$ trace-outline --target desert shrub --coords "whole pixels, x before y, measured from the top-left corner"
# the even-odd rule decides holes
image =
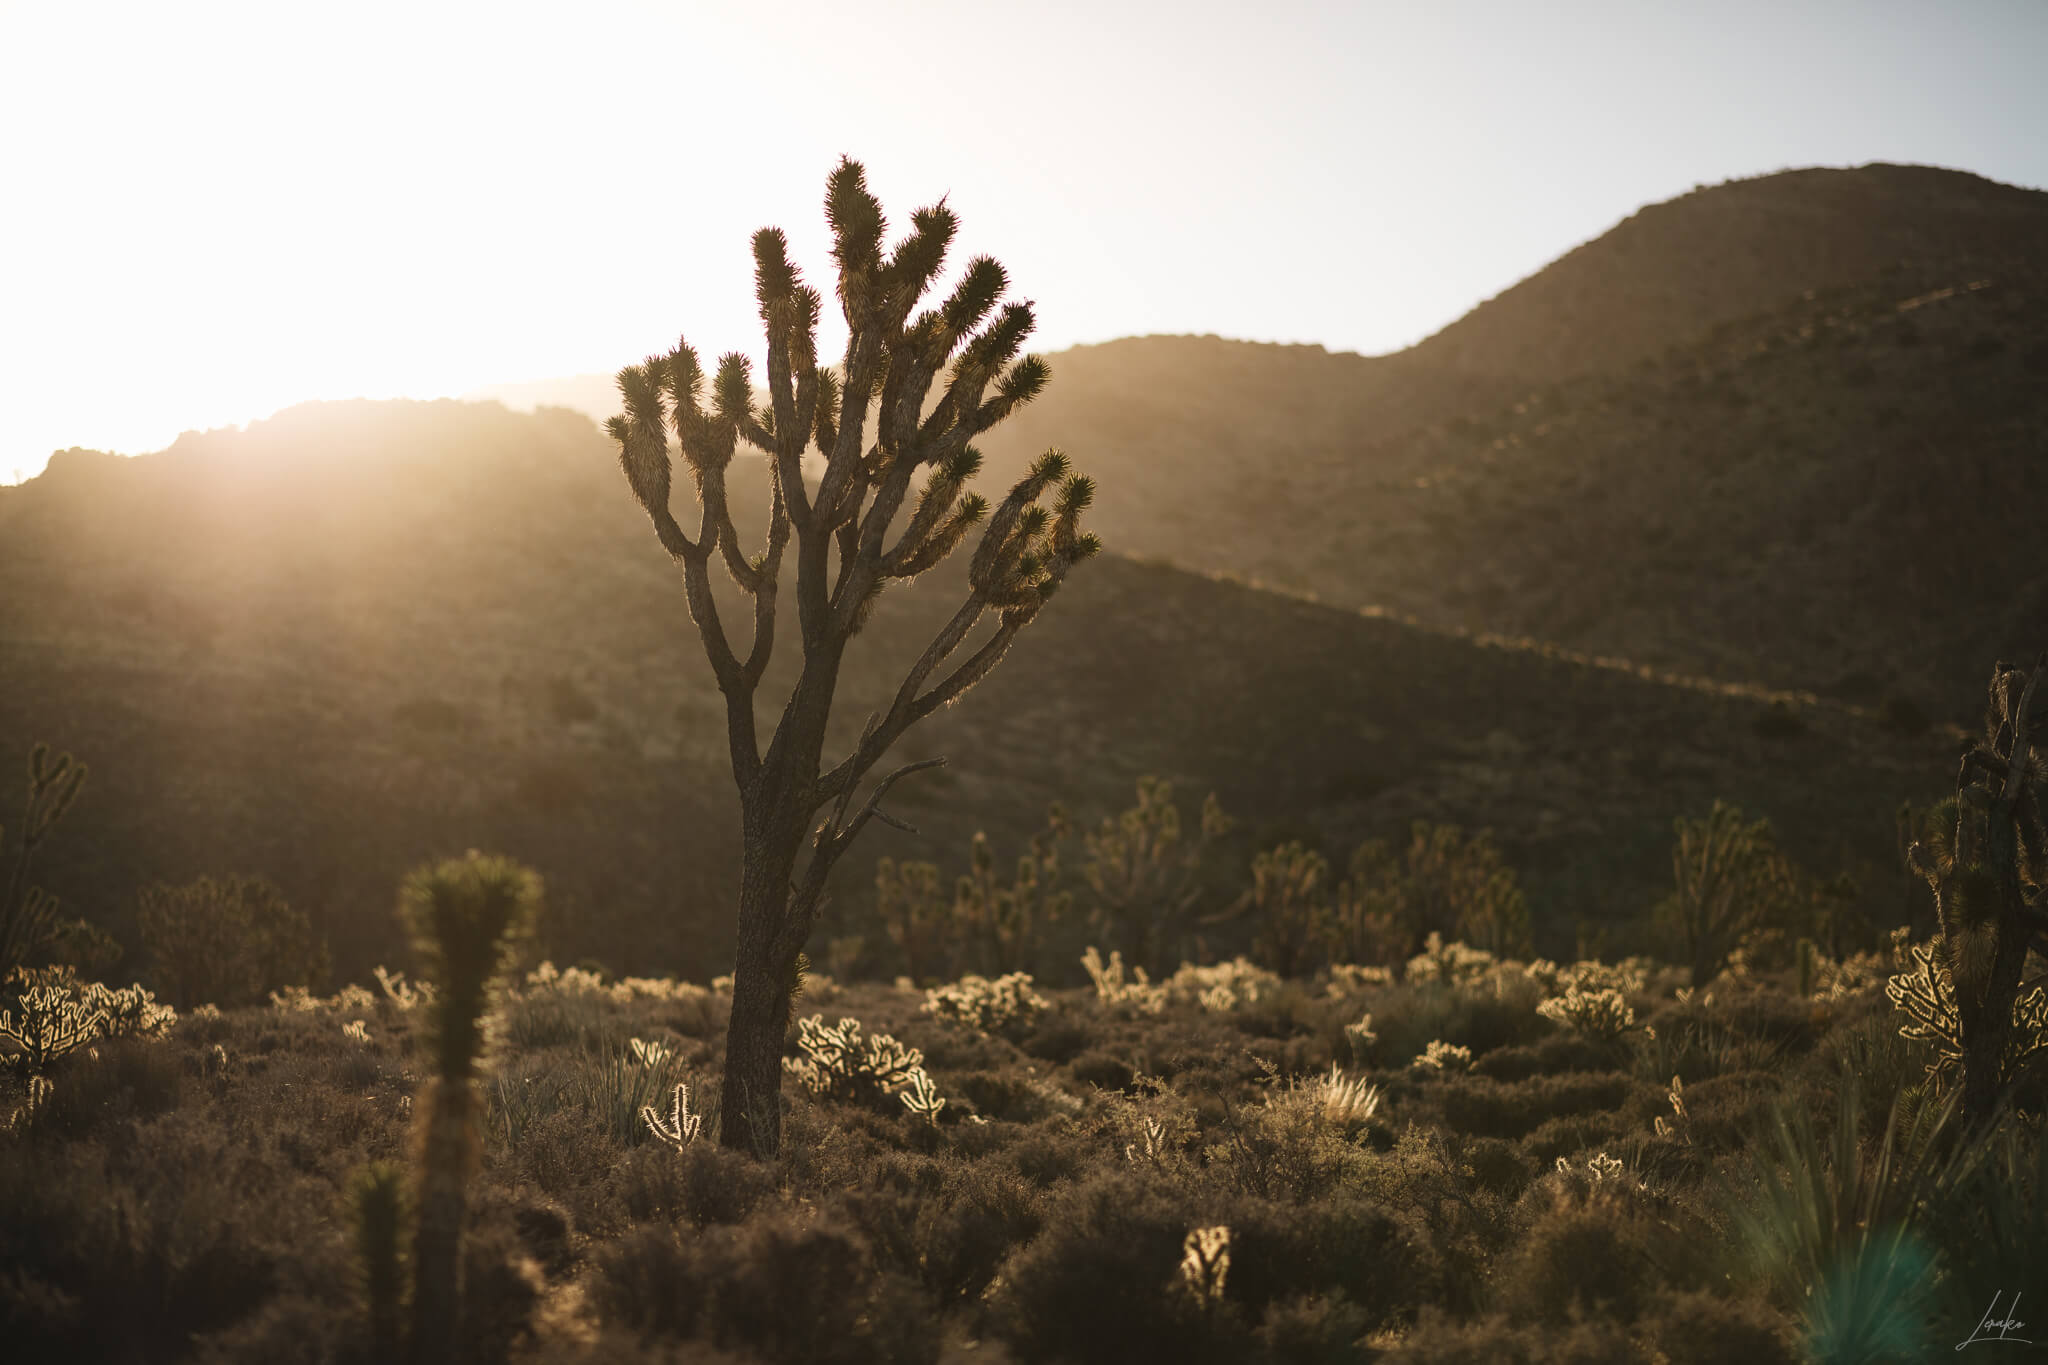
[[[701,1140],[679,1150],[653,1145],[630,1151],[609,1171],[608,1178],[630,1217],[636,1221],[683,1221],[699,1227],[738,1224],[774,1199],[777,1185],[773,1171],[745,1154]]]
[[[182,1060],[164,1046],[140,1039],[102,1041],[87,1054],[76,1058],[37,1106],[31,1130],[38,1135],[74,1140],[116,1124],[170,1112],[180,1104],[185,1070]]]
[[[1473,1180],[1479,1187],[1508,1200],[1518,1199],[1526,1189],[1536,1173],[1511,1142],[1493,1137],[1471,1137],[1460,1142],[1457,1155],[1469,1168]]]
[[[1673,1294],[1658,1302],[1648,1332],[1671,1365],[1797,1365],[1801,1358],[1791,1343],[1784,1317],[1754,1300],[1721,1298],[1706,1292]]]
[[[1394,1214],[1354,1192],[1344,1192],[1300,1206],[1249,1199],[1224,1210],[1233,1231],[1233,1255],[1228,1294],[1255,1321],[1274,1303],[1298,1293],[1341,1293],[1372,1331],[1411,1319],[1421,1304],[1433,1300],[1439,1289],[1440,1272],[1426,1232],[1411,1218]]]
[[[1472,1074],[1505,1082],[1522,1081],[1534,1076],[1565,1073],[1608,1072],[1631,1063],[1630,1049],[1612,1041],[1589,1037],[1575,1032],[1562,1032],[1529,1044],[1506,1047],[1487,1052],[1475,1061]]]
[[[276,1290],[280,1261],[268,1238],[249,1226],[238,1175],[226,1167],[219,1150],[198,1151],[178,1140],[111,1171],[108,1154],[91,1141],[51,1149],[49,1156],[0,1162],[0,1266],[0,1321],[11,1360],[144,1360],[161,1358],[166,1345],[229,1326],[258,1309]]]
[[[1358,1344],[1370,1330],[1370,1316],[1340,1292],[1325,1294],[1298,1294],[1268,1304],[1255,1335],[1257,1360],[1275,1365],[1347,1365],[1362,1358]]]
[[[1096,1151],[1067,1125],[1038,1125],[1023,1134],[1003,1152],[1003,1159],[1028,1181],[1039,1188],[1048,1188],[1058,1183],[1076,1180],[1100,1159]]]
[[[868,1247],[855,1233],[831,1223],[778,1212],[759,1216],[740,1227],[714,1227],[682,1234],[673,1228],[641,1224],[599,1255],[591,1293],[603,1317],[650,1337],[698,1340],[720,1348],[748,1351],[775,1365],[852,1365],[877,1360],[930,1363],[939,1354],[938,1326],[923,1295],[902,1276],[875,1269]]]
[[[1501,1268],[1499,1300],[1514,1318],[1562,1325],[1582,1317],[1602,1317],[1632,1324],[1645,1311],[1663,1280],[1660,1262],[1669,1260],[1668,1231],[1646,1214],[1624,1193],[1596,1189],[1582,1199],[1559,1193],[1538,1216],[1514,1255]]]
[[[275,886],[260,878],[231,877],[220,881],[204,877],[182,887],[153,884],[140,892],[139,929],[152,973],[170,1002],[183,1009],[210,1002],[226,1009],[260,1002],[269,991],[291,986],[313,987],[327,971],[327,950],[315,940],[307,916],[289,905]]]
[[[1622,1072],[1535,1077],[1524,1081],[1503,1083],[1472,1075],[1447,1083],[1436,1092],[1448,1125],[1458,1132],[1484,1137],[1521,1138],[1553,1118],[1589,1114],[1618,1108],[1628,1099],[1636,1083]]]
[[[1131,1084],[1137,1073],[1128,1059],[1106,1051],[1094,1050],[1075,1058],[1070,1069],[1076,1081],[1108,1091],[1121,1091]]]
[[[940,1192],[917,1202],[913,1238],[917,1270],[926,1287],[944,1303],[973,1302],[993,1283],[1006,1258],[1037,1235],[1043,1224],[1044,1195],[1018,1172],[992,1163],[958,1163],[949,1170]]]
[[[519,1173],[549,1195],[563,1196],[601,1177],[607,1168],[621,1157],[623,1148],[606,1122],[582,1108],[566,1107],[548,1111],[523,1128],[518,1142],[508,1145],[508,1155]]]
[[[1539,1125],[1522,1140],[1522,1150],[1535,1161],[1543,1163],[1613,1143],[1631,1130],[1628,1122],[1615,1113],[1602,1113],[1576,1115],[1562,1115],[1548,1119]]]
[[[1153,1359],[1192,1363],[1241,1361],[1247,1354],[1248,1328],[1232,1302],[1207,1306],[1184,1288],[1178,1270],[1189,1230],[1211,1221],[1199,1216],[1187,1192],[1174,1181],[1135,1170],[1102,1174],[1065,1190],[1047,1206],[1043,1232],[1009,1260],[991,1310],[994,1331],[1025,1361],[1061,1360],[1083,1365]]]
[[[1019,1046],[1028,1055],[1057,1065],[1070,1061],[1089,1048],[1098,1034],[1090,1021],[1071,1012],[1063,1005],[1055,1002],[1050,1009],[1038,1018],[1032,1031],[1020,1041]]]

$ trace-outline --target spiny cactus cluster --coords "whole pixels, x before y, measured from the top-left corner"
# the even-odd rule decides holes
[[[1032,989],[1033,978],[1024,972],[1014,972],[992,980],[971,974],[952,984],[927,991],[923,1011],[945,1021],[966,1026],[984,1034],[1013,1037],[1025,1033],[1049,1004]]]
[[[1634,1011],[1620,991],[1611,988],[1590,990],[1574,985],[1561,996],[1544,1001],[1536,1007],[1539,1015],[1583,1035],[1596,1039],[1611,1040],[1637,1028]]]
[[[1430,1041],[1425,1051],[1414,1059],[1413,1066],[1422,1069],[1446,1072],[1462,1072],[1470,1070],[1473,1062],[1473,1055],[1468,1047],[1449,1043],[1439,1039]]]
[[[701,1114],[692,1113],[689,1107],[689,1090],[686,1084],[678,1083],[674,1088],[669,1115],[664,1119],[651,1105],[641,1109],[642,1120],[658,1140],[672,1148],[680,1150],[695,1141],[701,1130],[703,1119]]]
[[[783,1060],[784,1068],[811,1096],[885,1109],[888,1098],[895,1097],[912,1112],[934,1117],[943,1105],[923,1068],[923,1053],[887,1035],[865,1035],[858,1019],[842,1018],[837,1026],[826,1026],[822,1015],[814,1015],[799,1022],[798,1045],[804,1056]]]
[[[1205,1306],[1220,1302],[1224,1294],[1231,1261],[1232,1230],[1224,1224],[1190,1230],[1185,1240],[1180,1268],[1184,1285]]]
[[[156,1002],[153,993],[138,984],[117,989],[95,982],[79,982],[68,967],[29,973],[40,982],[19,993],[12,1009],[0,1009],[0,1039],[13,1044],[15,1051],[5,1059],[23,1077],[46,1076],[54,1062],[103,1038],[163,1038],[178,1021],[176,1010]]]
[[[1121,950],[1113,951],[1107,964],[1102,961],[1098,949],[1091,945],[1083,955],[1082,964],[1089,975],[1101,1004],[1122,1012],[1157,1014],[1165,1009],[1169,993],[1167,987],[1153,985],[1143,967],[1132,969],[1128,981]]]

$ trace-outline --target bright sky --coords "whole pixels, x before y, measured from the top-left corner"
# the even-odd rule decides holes
[[[943,193],[964,221],[955,261],[988,250],[1038,306],[1040,351],[1132,334],[1205,332],[1377,353],[1411,344],[1642,206],[1706,183],[1796,166],[1895,161],[1945,165],[2032,187],[2048,185],[2048,3],[2020,0],[1528,4],[1526,0],[1312,4],[899,2],[354,4],[0,3],[0,482],[34,474],[56,447],[157,450],[184,431],[240,423],[308,398],[457,394],[489,384],[614,369],[685,334],[704,351],[759,350],[747,237],[777,223],[830,300],[822,184],[841,152],[864,161],[894,225]]]

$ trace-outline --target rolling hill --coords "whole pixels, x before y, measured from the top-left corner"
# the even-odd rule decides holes
[[[1996,656],[2037,650],[2048,615],[2048,572],[2032,549],[2048,491],[2048,195],[1949,170],[1878,164],[1850,170],[1800,170],[1713,186],[1646,208],[1410,350],[1378,358],[1202,337],[1140,337],[1056,353],[1054,385],[985,443],[998,476],[1058,444],[1101,481],[1095,523],[1115,548],[1355,606],[1376,605],[1443,627],[1530,637],[1723,681],[1812,690],[1963,722],[1974,718],[1979,680]],[[614,408],[610,380],[596,377],[493,390],[509,402],[563,401],[601,416]]]
[[[729,941],[737,836],[717,697],[685,616],[680,585],[620,482],[608,444],[583,415],[446,402],[313,404],[131,461],[74,450],[0,501],[0,760],[11,771],[35,738],[72,750],[94,769],[86,796],[39,863],[39,880],[131,944],[134,890],[148,881],[235,872],[268,874],[329,934],[344,978],[396,953],[389,906],[400,873],[431,853],[488,846],[532,862],[550,879],[554,950],[628,970],[715,971]],[[1088,823],[1127,804],[1136,776],[1167,775],[1189,799],[1213,788],[1241,822],[1235,856],[1286,837],[1310,837],[1340,856],[1359,838],[1426,817],[1494,827],[1527,874],[1544,948],[1568,953],[1581,920],[1614,926],[1624,943],[1667,880],[1670,819],[1724,795],[1777,818],[1793,851],[1817,870],[1864,866],[1871,897],[1894,897],[1891,811],[1941,786],[1954,739],[1898,734],[1839,704],[1655,676],[1550,650],[1507,646],[1110,554],[1080,571],[989,682],[912,735],[903,756],[949,755],[952,765],[895,804],[923,833],[873,838],[841,867],[841,898],[857,908],[876,855],[931,857],[957,869],[977,828],[1015,850],[1057,798]],[[848,662],[838,719],[848,736],[950,605],[949,580],[939,573],[885,596]]]

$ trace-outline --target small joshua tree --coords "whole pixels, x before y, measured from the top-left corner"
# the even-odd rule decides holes
[[[1295,841],[1257,855],[1252,862],[1253,885],[1242,896],[1232,912],[1250,914],[1255,932],[1254,950],[1263,962],[1284,979],[1304,973],[1323,923],[1325,891],[1329,870],[1327,858]]]
[[[942,268],[957,222],[943,203],[914,212],[910,234],[884,256],[885,219],[858,163],[844,159],[829,178],[825,200],[849,341],[837,373],[818,364],[816,331],[822,300],[788,260],[785,234],[767,227],[753,237],[757,297],[766,333],[767,406],[755,407],[750,362],[737,352],[720,358],[706,409],[698,353],[686,343],[619,374],[625,412],[608,424],[629,483],[664,547],[681,565],[691,612],[726,703],[730,759],[740,798],[744,850],[731,1018],[721,1100],[721,1144],[768,1154],[780,1148],[780,1061],[800,955],[816,921],[829,872],[855,840],[897,779],[940,760],[909,764],[880,779],[862,802],[854,799],[871,770],[905,731],[985,678],[1075,565],[1100,547],[1078,527],[1094,487],[1049,450],[994,508],[967,488],[982,459],[971,442],[1041,391],[1050,371],[1040,358],[1018,355],[1034,323],[1028,302],[998,303],[1008,279],[995,259],[974,258],[943,305],[912,314]],[[968,564],[968,596],[906,673],[892,701],[868,722],[849,753],[827,768],[822,755],[843,655],[885,586],[938,566],[980,525],[983,531]],[[757,732],[755,699],[774,645],[784,552],[793,545],[801,671],[764,751]],[[768,455],[769,488],[765,545],[753,559],[741,550],[727,500],[726,472],[741,442]],[[718,560],[752,604],[752,639],[743,658],[732,646],[713,592],[712,565]],[[672,434],[695,486],[702,517],[692,538],[670,510]],[[817,484],[807,484],[802,463],[812,449],[824,462]],[[976,625],[993,615],[995,629],[969,648]],[[935,381],[951,362],[941,393],[930,402]]]
[[[2036,789],[2047,774],[2038,749],[2042,723],[2035,712],[2037,688],[2048,661],[2043,653],[2030,673],[2001,661],[1992,672],[1985,741],[1961,759],[1955,801],[1937,809],[1927,838],[1912,845],[1907,861],[1934,891],[1940,929],[1935,951],[1915,950],[1919,973],[1893,978],[1890,996],[1962,1068],[1962,1111],[1973,1125],[1991,1117],[2017,1064],[2039,1051],[2035,1035],[2044,1017],[2039,981],[2022,982],[2027,955],[2048,926],[2048,835]]]
[[[1133,968],[1167,976],[1177,965],[1183,938],[1204,892],[1200,874],[1203,858],[1210,846],[1232,826],[1213,792],[1204,800],[1198,842],[1185,842],[1171,783],[1147,775],[1136,783],[1137,805],[1113,819],[1105,819],[1099,831],[1085,838],[1090,859],[1083,872],[1097,899],[1094,925]]]
[[[476,1076],[484,1042],[483,1022],[500,978],[509,965],[511,945],[531,927],[542,888],[538,875],[506,859],[472,854],[413,872],[401,890],[401,911],[436,990],[426,1017],[434,1079],[417,1105],[419,1158],[411,1358],[414,1362],[442,1362],[454,1358],[460,1307],[460,1243],[466,1211],[467,1181],[478,1155]]]
[[[1666,913],[1677,920],[1690,961],[1692,986],[1696,989],[1709,984],[1728,963],[1730,953],[1747,933],[1764,925],[1787,904],[1793,888],[1793,869],[1779,852],[1768,820],[1746,821],[1738,808],[1717,800],[1707,817],[1698,820],[1678,819],[1675,823],[1677,842],[1673,847],[1674,894],[1666,903]]]
[[[4,987],[15,969],[26,965],[31,957],[62,942],[69,928],[59,914],[57,900],[27,882],[30,860],[57,821],[68,811],[82,788],[88,769],[65,752],[51,761],[47,745],[37,744],[32,750],[29,766],[29,796],[18,847],[6,885],[0,889],[0,987]]]

